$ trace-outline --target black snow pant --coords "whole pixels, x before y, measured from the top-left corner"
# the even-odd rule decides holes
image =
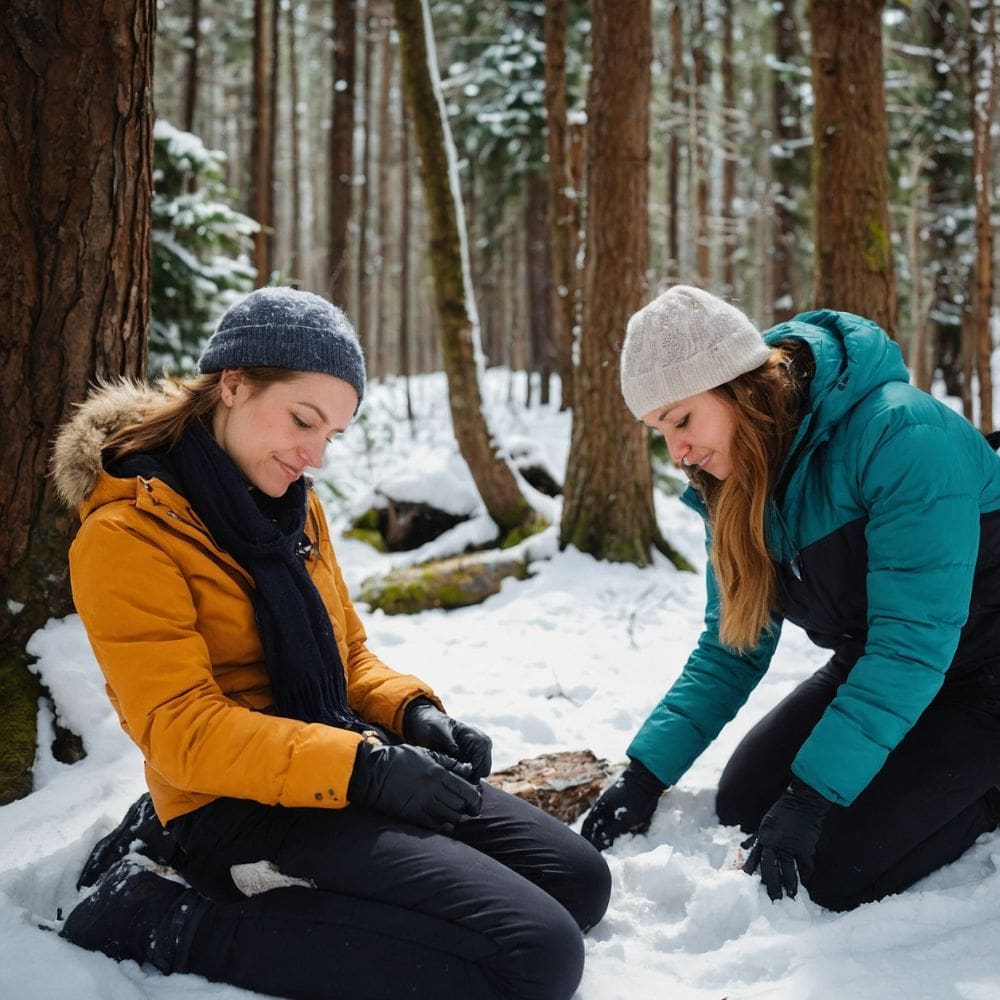
[[[604,859],[587,841],[536,807],[484,784],[481,816],[462,821],[450,835],[429,832],[358,805],[340,810],[274,807],[246,800],[220,799],[168,825],[187,857],[180,872],[208,903],[197,902],[200,918],[182,970],[278,997],[461,1000],[513,998],[565,1000],[574,993],[582,975],[584,952],[581,932],[601,920],[610,896],[610,874]],[[308,880],[316,887],[283,887],[245,898],[234,886],[229,866],[270,860],[285,875]]]
[[[879,773],[850,806],[829,810],[816,850],[814,873],[804,883],[814,901],[828,908],[843,911],[906,889],[922,877],[957,859],[982,834],[996,829],[1000,820],[1000,673],[1000,662],[949,681],[886,761]],[[790,781],[792,761],[850,671],[835,658],[800,685],[749,731],[735,750],[720,779],[716,810],[721,821],[752,833]]]

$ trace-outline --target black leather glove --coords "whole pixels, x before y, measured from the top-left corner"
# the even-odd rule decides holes
[[[831,806],[829,801],[804,782],[793,777],[787,789],[765,815],[756,833],[742,843],[743,848],[752,848],[743,868],[750,876],[758,870],[772,900],[782,899],[783,891],[791,898],[796,897],[800,877],[804,882],[812,874],[814,854],[824,819]]]
[[[492,741],[487,735],[473,726],[457,721],[439,710],[431,701],[425,698],[417,698],[406,707],[403,723],[403,738],[408,743],[438,751],[472,766],[473,781],[485,777],[490,773],[492,765]]]
[[[660,797],[666,786],[638,760],[632,760],[615,782],[604,791],[585,819],[581,831],[583,836],[601,852],[610,847],[621,834],[646,831]]]
[[[353,770],[348,786],[349,801],[363,803],[377,810],[429,829],[440,831],[448,829],[465,817],[479,815],[482,793],[473,776],[471,766],[425,749],[406,745],[375,745],[361,741],[358,746]]]

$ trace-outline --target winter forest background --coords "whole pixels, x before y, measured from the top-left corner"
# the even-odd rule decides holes
[[[676,484],[661,449],[624,409],[617,388],[617,362],[627,316],[665,287],[679,281],[701,285],[738,303],[762,328],[818,305],[874,317],[899,341],[915,382],[944,396],[986,431],[997,418],[989,362],[995,349],[996,107],[997,0],[543,0],[97,0],[4,0],[0,22],[0,736],[0,806],[20,802],[51,775],[51,762],[78,762],[88,748],[58,707],[50,726],[38,719],[52,692],[31,637],[71,612],[65,555],[76,521],[59,508],[46,473],[54,432],[96,380],[188,371],[224,307],[255,285],[289,283],[330,296],[352,316],[392,419],[358,419],[368,469],[415,462],[387,427],[406,424],[419,440],[421,379],[443,380],[448,432],[479,519],[460,545],[483,552],[539,535],[539,551],[634,567],[698,569],[700,557],[676,522]],[[382,491],[344,527],[384,548],[414,503],[453,509],[433,475],[421,491],[417,474],[395,498]],[[558,417],[564,438],[555,461],[535,463],[531,426]],[[497,377],[526,422],[512,435],[497,410]]]

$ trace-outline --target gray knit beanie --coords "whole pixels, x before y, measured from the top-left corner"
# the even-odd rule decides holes
[[[623,399],[638,420],[655,409],[716,387],[763,364],[771,353],[760,333],[740,310],[707,292],[691,286],[678,285],[670,288],[630,317],[621,354],[620,380]]]
[[[366,380],[364,358],[353,326],[343,311],[318,295],[285,287],[266,287],[257,290],[230,308],[223,314],[198,363],[200,373],[208,373],[230,368],[278,367],[297,371],[320,372],[334,376],[348,383],[357,391],[359,404],[364,395]]]

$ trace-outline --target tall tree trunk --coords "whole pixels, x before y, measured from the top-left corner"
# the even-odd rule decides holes
[[[298,286],[306,284],[306,254],[302,236],[302,223],[303,219],[301,171],[302,167],[301,144],[302,140],[299,117],[300,90],[299,86],[298,43],[297,3],[292,2],[287,9],[288,65],[290,144],[291,145],[289,171],[291,194],[291,216],[289,230],[290,271],[294,284]]]
[[[549,239],[550,231],[545,221],[549,211],[549,186],[546,176],[536,173],[527,177],[524,201],[525,211],[524,240],[525,256],[526,298],[529,340],[531,347],[531,363],[528,370],[530,379],[533,370],[540,374],[539,402],[544,406],[549,403],[550,379],[557,353],[553,333],[551,250]]]
[[[695,179],[696,239],[696,264],[698,279],[701,284],[708,284],[711,279],[711,247],[709,227],[710,202],[709,151],[707,139],[708,112],[706,107],[707,81],[710,71],[707,48],[708,38],[704,0],[697,0],[694,52],[694,84],[691,95],[691,138],[692,174]]]
[[[152,68],[155,16],[155,0],[104,0],[99,13],[70,0],[9,0],[0,23],[0,89],[5,107],[0,126],[0,298],[4,303],[4,349],[0,357],[0,709],[0,804],[31,791],[38,684],[28,672],[25,642],[49,618],[71,611],[66,550],[76,522],[57,504],[47,473],[50,441],[96,377],[144,377],[148,330],[150,265],[149,248],[153,166]]]
[[[798,313],[794,267],[797,241],[796,237],[794,203],[801,180],[794,145],[801,137],[801,104],[796,95],[798,90],[789,84],[787,67],[794,65],[800,55],[795,13],[795,0],[775,0],[773,21],[774,47],[776,65],[772,70],[772,127],[775,140],[772,144],[771,167],[773,182],[772,268],[770,323],[780,323]]]
[[[551,250],[551,306],[552,338],[556,346],[556,365],[561,381],[561,409],[571,407],[573,392],[573,333],[576,322],[576,257],[578,221],[576,192],[572,187],[568,166],[567,105],[565,63],[566,0],[546,0],[544,20],[546,58],[545,73],[545,98],[549,179],[549,242]]]
[[[201,16],[201,0],[190,0],[190,16],[187,46],[187,60],[185,76],[184,107],[184,115],[183,128],[189,132],[194,132],[197,103],[199,75],[199,60],[201,36],[200,26]]]
[[[973,143],[972,162],[975,196],[975,237],[976,249],[971,278],[971,306],[968,316],[970,350],[979,385],[980,427],[986,434],[993,430],[993,399],[991,369],[992,342],[991,319],[993,276],[993,235],[991,219],[992,163],[991,132],[994,116],[994,98],[996,86],[996,17],[994,0],[974,0],[970,5],[969,43],[971,108]]]
[[[329,223],[327,268],[329,276],[329,294],[333,301],[346,307],[346,294],[348,286],[347,245],[352,203],[353,180],[356,55],[356,18],[357,0],[334,0],[333,51],[333,103],[330,135],[328,211]]]
[[[936,370],[940,370],[947,393],[959,397],[962,384],[961,353],[962,308],[958,305],[964,298],[966,278],[956,244],[955,213],[967,207],[958,203],[954,178],[968,169],[967,155],[958,142],[940,139],[930,159],[928,170],[928,211],[930,216],[928,256],[931,262],[934,283],[927,309],[930,345],[926,368],[921,370],[918,358],[916,384],[929,390]],[[932,108],[946,108],[961,87],[957,67],[961,65],[960,52],[965,41],[955,27],[955,5],[952,0],[932,0],[926,7],[929,63],[927,71],[933,84]]]
[[[371,266],[368,243],[368,231],[372,197],[372,187],[370,180],[374,174],[371,159],[373,129],[373,68],[377,19],[374,7],[374,0],[365,0],[364,28],[364,55],[362,83],[362,95],[363,107],[360,202],[357,215],[357,281],[354,312],[354,324],[363,350],[375,361],[371,333],[370,310]]]
[[[896,304],[889,209],[888,141],[883,76],[882,19],[884,0],[856,0],[850,6],[851,17],[841,0],[812,0],[810,7],[812,45],[814,185],[816,207],[814,304],[818,307],[834,307],[870,317],[894,337],[896,330]]]
[[[402,113],[400,124],[400,197],[399,263],[399,350],[400,374],[406,379],[406,395],[407,417],[412,427],[414,415],[412,403],[410,377],[413,373],[410,314],[411,304],[410,288],[411,274],[410,264],[412,221],[412,186],[409,124],[407,115]]]
[[[287,235],[287,223],[280,219],[277,207],[277,155],[281,117],[279,111],[281,49],[281,0],[271,0],[269,37],[270,43],[269,101],[270,107],[270,128],[268,146],[268,164],[267,209],[270,226],[268,253],[271,271],[280,270],[287,273],[288,267],[287,257],[279,257],[279,235]]]
[[[415,129],[430,232],[429,250],[449,393],[449,401],[457,442],[489,514],[505,534],[531,523],[536,517],[521,494],[512,470],[498,453],[498,445],[491,437],[483,411],[479,379],[478,321],[469,280],[468,253],[465,243],[464,218],[454,150],[441,93],[431,18],[427,0],[394,0],[406,103]]]
[[[666,217],[667,233],[667,277],[673,281],[679,280],[682,272],[679,226],[680,206],[679,202],[680,182],[680,134],[685,102],[683,95],[683,34],[681,0],[674,0],[670,13],[670,36],[671,60],[669,86],[670,129],[666,155],[667,177]]]
[[[254,0],[253,129],[251,146],[250,215],[261,225],[254,237],[254,264],[257,270],[256,287],[269,284],[272,268],[273,227],[271,194],[273,157],[272,134],[273,125],[271,94],[271,32],[270,5],[268,0]],[[279,0],[269,0],[273,4]]]
[[[733,52],[733,0],[721,0],[720,15],[722,23],[722,90],[723,140],[724,156],[720,213],[722,228],[721,288],[724,296],[731,297],[735,294],[735,268],[734,257],[737,244],[737,221],[735,213],[737,160],[741,146],[738,137],[734,135],[736,114],[735,79]]]
[[[389,264],[389,229],[392,215],[390,201],[390,177],[393,121],[390,97],[394,66],[392,37],[393,25],[389,4],[385,3],[380,15],[382,26],[381,53],[381,75],[379,93],[378,187],[377,208],[378,215],[377,246],[375,257],[375,319],[372,334],[377,349],[376,372],[383,379],[390,370],[398,370],[398,341],[389,334],[389,313],[386,289],[386,274]],[[390,349],[394,344],[397,349],[397,356],[390,359]]]
[[[651,0],[594,0],[592,7],[592,71],[587,109],[589,122],[586,245],[583,324],[560,538],[561,546],[572,545],[599,558],[648,565],[652,547],[659,539],[654,513],[647,429],[627,411],[618,385],[619,359],[627,319],[645,301],[648,254],[648,219],[649,105],[651,93]]]

